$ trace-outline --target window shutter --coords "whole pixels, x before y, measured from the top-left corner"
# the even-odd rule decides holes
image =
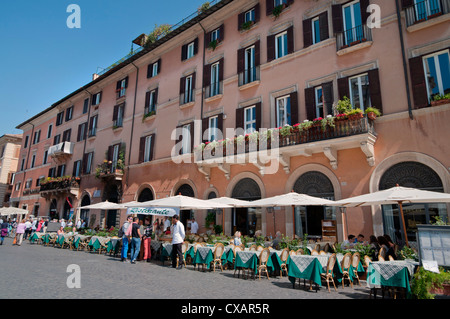
[[[147,93],[146,91],[145,103],[144,108],[144,112],[147,113],[148,113],[150,109],[149,106],[150,100],[150,96],[151,92],[149,90]]]
[[[195,56],[198,52],[198,39],[197,37],[194,41],[194,54]]]
[[[219,82],[222,82],[224,78],[224,58],[221,58],[219,61]]]
[[[238,16],[238,31],[242,30],[242,26],[245,20],[245,12],[241,13]]]
[[[187,45],[183,45],[182,47],[181,54],[181,59],[182,61],[186,60],[187,56]]]
[[[121,80],[120,80],[116,82],[116,90],[120,90],[121,86]]]
[[[322,83],[322,88],[324,103],[324,108],[326,109],[327,115],[333,115],[333,82],[328,82],[323,84]]]
[[[259,3],[254,7],[255,13],[255,20],[254,22],[256,23],[260,21],[260,5]]]
[[[147,78],[151,78],[152,76],[152,74],[153,64],[149,64],[147,68]]]
[[[255,67],[259,66],[260,64],[260,40],[259,40],[255,42]]]
[[[320,39],[321,41],[325,40],[329,38],[329,32],[328,15],[327,11],[326,11],[319,15],[320,34]]]
[[[97,94],[99,94],[99,105],[101,103],[102,95],[102,91],[101,91]]]
[[[125,79],[125,88],[129,87],[128,86],[129,77],[127,76]]]
[[[342,9],[342,5],[332,5],[332,12],[333,28],[333,32],[336,34],[344,31],[343,28],[343,20]]]
[[[288,54],[293,53],[295,48],[294,47],[294,35],[293,26],[292,26],[287,29],[287,38],[288,50]]]
[[[311,121],[316,118],[315,98],[315,89],[316,88],[312,87],[310,88],[306,88],[305,91],[305,99],[306,113],[307,119]]]
[[[150,150],[149,159],[151,162],[154,158],[154,152],[155,138],[155,134],[152,134],[151,137]]]
[[[77,142],[81,141],[81,129],[82,125],[83,125],[85,124],[80,124],[78,127],[77,138]]]
[[[205,65],[203,69],[203,86],[206,87],[207,87],[212,83],[210,82],[211,78],[211,64],[207,64],[209,65]]]
[[[140,138],[139,155],[139,163],[145,162],[144,161],[145,145],[146,136]]]
[[[239,108],[237,109],[236,110],[236,129],[240,128],[243,129],[244,127],[244,108]]]
[[[225,139],[225,133],[223,131],[223,113],[222,113],[218,115],[217,126],[218,130],[222,133],[219,134],[222,134],[222,139]]]
[[[115,121],[117,120],[118,114],[119,105],[115,105],[114,108],[113,112],[113,116],[112,120]]]
[[[194,100],[195,100],[195,96],[196,82],[196,73],[195,71],[192,75],[192,88]]]
[[[108,149],[108,161],[112,161],[113,160],[113,156],[114,146],[109,146]]]
[[[382,105],[381,90],[379,78],[379,72],[378,68],[373,70],[368,71],[369,83],[369,88],[370,92],[371,104],[374,107],[378,109],[383,113],[382,111],[383,109]]]
[[[408,7],[412,6],[414,4],[414,0],[402,0],[402,9],[406,9]]]
[[[205,134],[205,133],[209,128],[209,117],[207,118],[202,119],[202,139],[203,143],[207,142],[208,140],[208,134]]]
[[[195,143],[194,138],[194,122],[191,122],[190,125],[190,131],[191,147],[191,154],[194,150],[194,141]]]
[[[366,24],[368,17],[369,19],[370,13],[367,12],[367,9],[370,4],[370,0],[360,0],[360,6],[362,22],[363,25],[367,25]]]
[[[224,24],[222,24],[219,28],[219,38],[218,42],[222,42],[224,39]]]
[[[239,49],[237,53],[237,72],[238,74],[243,72],[244,71],[245,63],[245,49],[243,48],[241,49]]]
[[[271,15],[274,8],[274,0],[266,0],[266,14],[267,16]]]
[[[161,59],[162,58],[158,59],[157,64],[158,62],[158,66],[157,71],[159,75],[161,71]]]
[[[299,116],[298,97],[298,93],[296,92],[292,92],[290,95],[291,113],[291,125],[293,125],[299,123]]]
[[[416,109],[426,107],[428,106],[428,96],[426,84],[426,81],[423,64],[423,60],[422,56],[418,57],[412,58],[409,61],[411,81],[414,101],[414,105]]]
[[[348,77],[344,77],[337,80],[338,84],[338,87],[339,99],[343,99],[344,96],[350,98],[349,88]]]
[[[176,134],[175,145],[176,145],[180,142],[182,138],[182,134],[180,134],[178,133],[183,131],[181,130],[183,126],[177,126],[176,129]],[[180,155],[180,149],[177,154],[175,155]]]
[[[293,4],[294,2],[294,0],[287,0],[287,6],[289,6]]]
[[[304,48],[306,48],[312,45],[313,44],[312,31],[312,20],[310,19],[305,19],[307,20],[303,20],[303,32]]]
[[[271,35],[267,37],[267,61],[269,62],[275,59],[275,35]]]
[[[156,106],[158,102],[158,88],[159,90],[158,86],[154,91],[155,92],[154,95],[154,102],[155,108],[156,110]]]
[[[184,94],[185,92],[185,87],[186,77],[182,77],[180,80],[180,95]]]
[[[76,172],[77,162],[79,161],[76,161],[73,163],[73,167],[72,176],[76,176]]]
[[[259,131],[262,125],[262,113],[261,102],[257,102],[259,103],[256,103],[255,108],[256,122],[256,126],[255,130],[258,131]]]
[[[213,32],[208,32],[205,34],[204,43],[205,47],[208,48],[209,46],[210,41],[211,43],[211,33]]]

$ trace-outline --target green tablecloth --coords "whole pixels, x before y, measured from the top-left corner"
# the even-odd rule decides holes
[[[120,238],[112,238],[107,244],[107,251],[108,253],[112,251],[115,253],[113,254],[118,254],[119,250],[118,252],[120,246],[119,241],[120,243],[122,239]]]
[[[386,261],[382,262],[370,262],[368,269],[367,286],[370,288],[385,286],[405,288],[408,294],[411,292],[410,283],[410,277],[413,275],[415,267],[419,264],[415,262],[401,261]]]
[[[324,271],[323,267],[319,260],[313,256],[305,255],[294,255],[289,257],[287,261],[288,273],[289,280],[294,284],[296,279],[299,278],[303,279],[310,280],[318,285],[321,285],[321,275]],[[308,262],[309,262],[308,266],[304,269],[299,268],[296,263],[296,259],[300,259],[302,258],[308,258]]]
[[[256,275],[258,272],[259,258],[260,252],[254,251],[240,251],[236,253],[235,264],[235,269],[239,267],[241,268],[245,268],[252,269]],[[272,258],[269,257],[267,264],[268,271],[274,271],[275,267]]]
[[[43,233],[39,234],[35,232],[35,233],[32,234],[29,239],[31,243],[32,241],[33,243],[38,240],[42,238],[44,235]]]

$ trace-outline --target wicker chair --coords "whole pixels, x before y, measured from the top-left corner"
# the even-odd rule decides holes
[[[304,250],[301,248],[299,248],[296,252],[297,255],[304,255]]]
[[[364,262],[366,266],[367,270],[366,269],[367,274],[367,278],[368,276],[369,265],[372,261],[371,258],[369,256],[365,255],[364,258]],[[369,298],[371,298],[373,292],[374,298],[376,298],[377,288],[371,288],[370,291]]]
[[[213,269],[215,273],[215,270],[216,264],[220,264],[219,265],[223,273],[222,260],[223,259],[221,259],[225,249],[223,244],[221,243],[217,243],[215,246],[214,252]]]
[[[254,244],[250,246],[249,250],[252,251],[256,251],[257,247],[256,244]]]
[[[336,254],[332,254],[329,258],[327,264],[326,274],[321,274],[322,279],[326,281],[327,283],[328,291],[331,292],[329,283],[332,282],[334,287],[335,291],[337,291],[335,283],[333,277],[333,271],[336,260]]]
[[[244,251],[244,249],[240,246],[235,246],[233,250],[234,259],[233,260],[233,264],[235,265],[236,255],[238,251]],[[235,266],[235,270],[233,276],[234,277],[235,277],[236,271],[237,269],[238,271],[238,277],[239,279],[239,275],[242,269],[241,267],[237,267]]]
[[[359,287],[360,286],[361,286],[360,282],[360,278],[359,278],[357,270],[359,265],[360,261],[361,258],[359,253],[357,252],[355,252],[352,257],[352,261],[351,262],[353,270],[353,274],[356,279],[357,279]]]
[[[290,250],[289,253],[289,255],[295,255],[298,253],[296,251],[292,250]]]
[[[314,248],[314,250],[319,251],[321,250],[320,247],[321,249],[320,244],[316,244]]]
[[[393,256],[389,255],[389,257],[388,255],[389,261],[394,261],[395,260]]]
[[[319,255],[318,251],[314,249],[313,251],[312,249],[311,255]]]
[[[256,251],[261,251],[265,248],[264,247],[260,246],[257,246]]]
[[[185,255],[187,251],[189,243],[185,241],[186,242],[183,242],[182,246],[182,250],[183,262],[184,266],[186,266],[186,262]],[[179,265],[179,258],[177,254],[177,268]]]
[[[258,268],[259,276],[259,281],[261,278],[261,272],[264,271],[265,271],[268,279],[270,280],[269,277],[267,266],[267,262],[270,256],[270,251],[268,248],[264,248],[261,252],[259,258],[259,264]]]
[[[326,255],[327,253],[323,250],[322,249],[319,253],[319,255]]]
[[[342,275],[343,273],[342,280],[342,285],[344,288],[345,280],[346,278],[349,282],[352,288],[353,288],[353,284],[351,279],[350,278],[350,272],[349,274],[351,264],[352,256],[352,254],[350,253],[346,253],[341,263]]]
[[[326,243],[323,250],[324,251],[327,253],[330,252],[331,248],[329,243]]]
[[[387,252],[385,247],[383,247],[379,250],[378,259],[379,257],[379,261],[384,261],[386,258],[386,254]],[[380,257],[382,257],[382,260],[380,260]]]
[[[290,249],[286,248],[284,249],[283,249],[280,255],[281,264],[280,267],[281,267],[280,272],[280,277],[282,277],[283,270],[285,270],[287,275],[287,265],[286,263],[289,256],[289,250]]]

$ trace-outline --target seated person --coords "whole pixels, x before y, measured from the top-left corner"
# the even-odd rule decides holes
[[[58,231],[57,232],[58,237],[59,235],[63,235],[64,234],[64,230],[62,225]]]
[[[236,246],[238,246],[242,244],[240,237],[241,237],[241,233],[238,231],[236,231],[233,244]]]
[[[279,249],[279,244],[280,244],[282,239],[281,238],[282,235],[280,231],[277,231],[276,236],[277,237],[273,240],[272,245],[272,247],[277,250]]]

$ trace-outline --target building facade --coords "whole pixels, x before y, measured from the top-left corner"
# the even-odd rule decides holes
[[[355,1],[225,0],[214,2],[212,7],[153,42],[148,41],[140,51],[98,76],[90,83],[18,126],[25,133],[21,154],[23,165],[17,174],[12,202],[21,207],[39,206],[39,215],[69,218],[76,207],[107,200],[114,202],[143,201],[179,194],[205,199],[225,196],[247,200],[259,199],[292,191],[337,200],[399,185],[450,193],[450,150],[445,138],[450,135],[450,103],[443,97],[450,92],[450,59],[449,0],[402,1],[360,0]],[[322,236],[322,220],[334,220],[337,226],[337,239],[342,240],[349,234],[380,235],[386,233],[403,239],[397,206],[383,206],[362,208],[299,207],[283,209],[229,209],[217,212],[217,223],[223,225],[228,235],[239,229],[246,235],[261,230],[264,235],[274,235],[278,230],[289,236]],[[432,222],[435,216],[448,217],[449,206],[424,204],[406,207],[407,235],[413,239],[416,224]],[[81,211],[81,218],[89,220],[89,225],[107,227],[120,225],[126,219],[123,211]],[[383,114],[374,121],[365,116],[354,119],[338,116],[341,103],[347,98],[353,107],[364,111],[370,107],[378,108]],[[194,214],[202,229],[206,211],[181,211],[181,219],[185,224]],[[39,130],[48,136],[29,146],[24,144],[27,136],[34,137]],[[40,186],[25,188],[26,183],[38,180]],[[38,161],[31,167],[33,153]],[[433,101],[438,95],[443,99],[439,102]]]
[[[0,137],[0,198],[2,199],[0,203],[0,207],[4,207],[9,205],[11,195],[14,182],[14,176],[16,172],[18,161],[19,154],[21,146],[22,134],[6,134]]]

